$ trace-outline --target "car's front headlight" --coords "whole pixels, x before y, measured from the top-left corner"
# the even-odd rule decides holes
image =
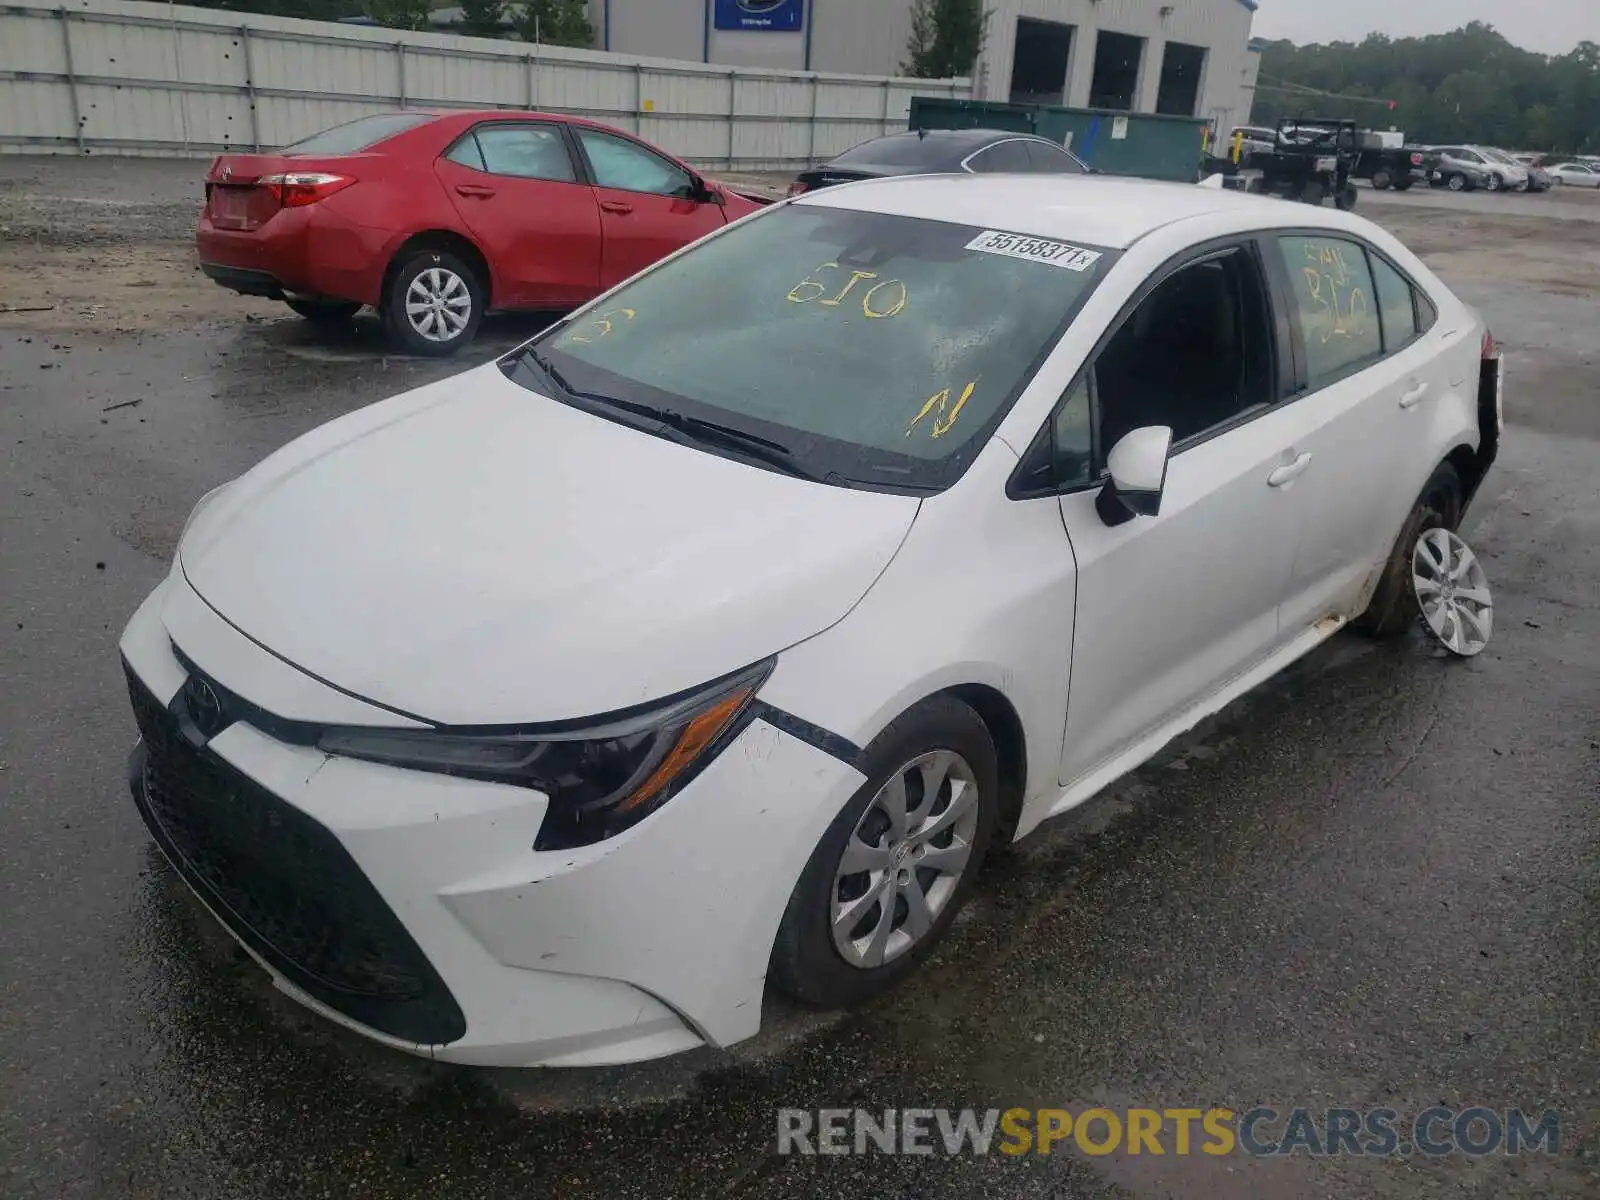
[[[326,753],[408,768],[529,787],[545,793],[551,803],[534,848],[559,849],[591,844],[620,833],[660,808],[743,728],[743,718],[776,660],[769,660],[662,705],[596,722],[573,722],[524,730],[495,728],[410,730],[340,727],[323,730],[316,745]]]

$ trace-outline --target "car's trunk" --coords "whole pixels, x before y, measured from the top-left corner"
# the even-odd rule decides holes
[[[360,156],[327,156],[305,157],[268,153],[221,154],[214,161],[205,178],[206,211],[215,227],[222,230],[251,231],[262,226],[286,206],[283,188],[279,183],[263,182],[290,172],[319,173],[349,177],[355,175]]]
[[[800,174],[789,188],[789,195],[793,196],[833,185],[898,173],[888,169],[870,167],[848,168],[833,166],[823,166],[810,169]]]

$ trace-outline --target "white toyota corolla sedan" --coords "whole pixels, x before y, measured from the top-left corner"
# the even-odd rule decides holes
[[[357,411],[305,435],[198,503],[169,576],[135,614],[120,643],[141,736],[130,774],[135,803],[179,874],[284,989],[322,1014],[401,1049],[474,1064],[595,1065],[734,1043],[756,1032],[768,983],[820,1006],[851,1006],[912,972],[952,924],[988,848],[1082,802],[1180,733],[1351,623],[1383,635],[1412,623],[1412,552],[1423,529],[1456,526],[1494,458],[1500,432],[1500,363],[1483,322],[1391,235],[1353,215],[1210,189],[1099,178],[899,178],[832,188],[766,209],[663,261],[498,361]],[[1445,579],[1433,601],[1468,634],[1488,620],[1487,596]]]

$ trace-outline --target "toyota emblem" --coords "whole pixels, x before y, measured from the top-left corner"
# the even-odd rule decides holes
[[[208,682],[198,676],[192,676],[184,685],[184,702],[189,716],[195,727],[204,737],[209,738],[220,732],[226,723],[223,705],[218,695]]]
[[[224,166],[220,172],[220,179],[225,182],[232,179],[233,173],[231,166]]]

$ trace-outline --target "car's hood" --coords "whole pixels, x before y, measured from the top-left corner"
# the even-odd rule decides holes
[[[606,713],[684,690],[768,656],[834,624],[862,597],[902,543],[918,508],[916,499],[815,484],[679,445],[584,412],[519,387],[490,365],[342,417],[278,451],[202,507],[183,536],[178,557],[197,593],[240,631],[301,668],[358,696],[448,724],[530,723]]]

